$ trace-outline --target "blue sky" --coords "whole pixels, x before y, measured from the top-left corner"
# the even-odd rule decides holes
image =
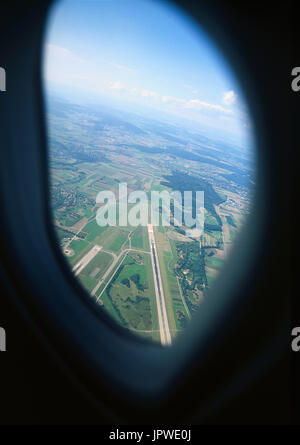
[[[196,26],[192,20],[166,2],[151,0],[64,0],[57,3],[52,11],[45,40],[44,76],[48,85],[66,86],[86,92],[100,98],[139,105],[170,113],[207,125],[228,131],[241,136],[245,139],[249,137],[251,127],[243,98],[236,79],[219,51],[205,33]]]

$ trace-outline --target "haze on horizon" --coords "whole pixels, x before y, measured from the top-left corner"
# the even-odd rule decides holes
[[[55,91],[58,87],[66,96],[73,90],[107,103],[118,104],[126,111],[126,107],[154,110],[207,126],[218,131],[230,132],[234,136],[246,147],[252,147],[252,129],[245,102],[237,81],[221,53],[205,33],[189,18],[169,3],[164,1],[156,2],[149,0],[100,0],[96,2],[92,0],[63,0],[54,6],[49,22],[45,40],[44,71],[45,84],[48,91]]]

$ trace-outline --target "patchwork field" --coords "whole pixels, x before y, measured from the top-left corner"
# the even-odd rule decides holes
[[[130,252],[115,274],[112,281],[107,288],[103,296],[103,301],[109,299],[115,311],[126,327],[137,332],[148,332],[149,336],[153,331],[158,330],[156,310],[154,295],[153,280],[151,272],[150,258],[149,254]]]
[[[205,136],[194,129],[192,131],[131,114],[121,117],[115,110],[107,111],[52,100],[49,113],[51,181],[51,199],[54,225],[58,242],[71,268],[76,267],[96,245],[101,249],[80,271],[76,277],[95,301],[125,328],[130,330],[146,340],[160,341],[157,305],[147,226],[119,226],[119,183],[127,183],[128,193],[135,191],[144,191],[150,200],[153,191],[179,191],[183,196],[185,191],[204,191],[205,222],[202,236],[189,234],[183,220],[178,226],[174,213],[177,203],[170,207],[171,224],[167,227],[160,225],[154,228],[156,246],[170,332],[173,340],[187,325],[189,320],[209,296],[209,289],[230,253],[231,246],[246,216],[249,212],[253,171],[243,151],[239,147]],[[102,227],[97,224],[96,216],[101,204],[95,200],[100,191],[112,191],[115,197],[116,225]],[[164,212],[165,204],[159,203],[159,213]],[[127,210],[134,208],[131,202]]]

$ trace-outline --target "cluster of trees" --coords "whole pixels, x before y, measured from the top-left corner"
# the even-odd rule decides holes
[[[194,311],[199,307],[195,300],[191,298],[193,291],[204,289],[207,285],[207,280],[205,268],[205,253],[204,249],[200,249],[199,241],[187,242],[176,242],[177,260],[177,265],[175,268],[175,272],[180,280],[181,288],[190,310]]]
[[[205,257],[204,250],[200,248],[199,242],[194,241],[189,243],[183,242],[176,242],[177,258],[177,266],[176,270],[177,274],[183,278],[188,277],[192,281],[192,285],[189,285],[189,288],[194,289],[197,284],[199,287],[206,286],[207,282],[205,270]],[[183,273],[184,270],[189,270],[188,274]]]
[[[125,307],[130,310],[128,317],[130,325],[135,328],[142,327],[145,329],[151,329],[152,325],[152,317],[151,312],[150,303],[148,298],[137,295],[136,298],[136,302],[129,297],[127,297],[126,302],[127,306]]]
[[[92,151],[90,147],[87,147],[87,148],[81,151],[73,151],[71,152],[71,156],[77,160],[77,163],[84,162],[92,162],[90,163],[99,162],[104,162],[108,163],[109,159],[99,150],[94,150]]]
[[[119,308],[115,303],[113,297],[112,299],[111,290],[113,285],[116,280],[120,274],[124,267],[124,265],[121,265],[118,270],[113,277],[106,289],[106,293],[112,304],[118,316],[120,321],[124,326],[128,326],[129,323],[126,320],[123,316]]]
[[[223,249],[223,241],[222,239],[218,239],[215,244],[216,245],[206,245],[202,246],[202,249],[210,249],[212,248]]]
[[[51,166],[55,168],[60,168],[72,169],[76,168],[76,165],[85,162],[109,162],[109,159],[105,155],[101,149],[97,149],[93,146],[85,144],[80,144],[67,140],[63,142],[58,141],[50,139],[50,145],[51,155],[53,160]]]
[[[202,149],[200,154],[204,154],[204,156],[191,151],[189,151],[182,147],[178,146],[170,146],[166,148],[161,148],[156,146],[152,147],[145,146],[141,145],[134,145],[129,148],[134,148],[139,151],[151,154],[156,154],[167,155],[175,159],[177,157],[188,160],[195,161],[201,163],[205,163],[230,172],[222,174],[225,178],[233,181],[239,185],[243,185],[245,186],[249,185],[249,177],[248,173],[236,166],[211,157],[213,155],[215,156],[219,153],[215,150],[206,151]],[[170,135],[167,135],[168,139],[172,139],[176,142],[182,141]],[[204,157],[207,155],[208,157]]]
[[[149,298],[144,296],[136,295],[135,300],[131,299],[133,298],[127,297],[125,300],[125,302],[129,302],[134,305],[136,305],[142,302],[146,302],[149,307],[149,311],[150,309]]]
[[[122,147],[124,147],[132,149],[132,148],[142,152],[151,154],[164,153],[165,150],[161,149],[162,148],[157,147],[135,144],[129,146],[127,145],[122,145]]]
[[[238,171],[238,172],[227,174],[223,174],[223,177],[227,178],[226,179],[235,183],[239,186],[242,187],[249,188],[251,179],[251,176],[246,172],[242,171]]]
[[[187,326],[188,321],[183,311],[179,310],[176,310],[176,315],[179,322],[181,328],[185,328],[186,324]]]
[[[61,241],[67,238],[72,238],[74,235],[74,233],[63,228],[55,226],[56,232],[57,235],[60,241]]]
[[[222,231],[222,225],[218,225],[206,223],[204,223],[204,227],[205,231]]]
[[[213,230],[221,230],[222,222],[220,217],[215,210],[214,205],[219,205],[226,200],[218,194],[210,183],[197,176],[193,176],[174,170],[171,175],[164,175],[165,181],[160,182],[162,186],[166,186],[181,192],[183,197],[184,191],[193,191],[193,216],[195,216],[196,211],[195,207],[196,201],[196,191],[204,191],[204,205],[207,211],[209,211],[216,220],[217,224],[213,226],[218,228]]]
[[[112,128],[117,129],[124,131],[130,132],[136,135],[138,134],[145,135],[145,131],[135,125],[132,124],[125,120],[119,118],[109,113],[98,112],[95,115],[95,119],[93,125],[93,130],[97,132],[99,131],[103,134],[103,130],[112,129]]]
[[[121,282],[121,283],[129,288],[130,288],[130,282],[128,278],[124,278]]]
[[[117,280],[121,273],[128,264],[133,264],[136,262],[134,260],[126,264],[122,264],[117,271],[109,284],[106,289],[106,293],[110,300],[114,308],[118,315],[121,322],[124,326],[130,326],[137,327],[142,318],[146,329],[150,328],[152,323],[151,318],[151,311],[149,299],[148,297],[137,295],[136,296],[135,300],[129,297],[126,298],[123,303],[121,308],[117,305],[113,298],[111,294],[112,287]],[[136,273],[127,278],[122,279],[121,283],[129,288],[130,288],[130,280],[135,283],[139,291],[144,291],[148,287],[147,284],[142,284],[140,281],[140,275]],[[134,306],[130,315],[130,320],[126,320],[121,311],[122,307],[125,309],[131,309],[131,306]]]
[[[140,281],[140,276],[138,273],[133,275],[129,278],[136,284],[137,289],[140,291],[143,291],[148,288],[147,284],[142,284]]]
[[[121,282],[122,284],[128,286],[126,287],[130,288],[130,280],[135,283],[136,286],[138,290],[143,292],[144,290],[148,288],[147,284],[142,284],[140,281],[140,275],[138,274],[134,274],[128,279],[129,278],[124,278]]]
[[[226,219],[228,223],[229,224],[234,227],[236,228],[237,227],[231,215],[227,215],[226,218]]]

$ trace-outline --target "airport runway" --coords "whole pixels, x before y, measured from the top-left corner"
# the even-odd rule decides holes
[[[72,269],[76,277],[83,269],[87,266],[87,265],[96,255],[102,248],[102,247],[98,245],[94,245],[89,251]]]
[[[158,316],[160,337],[162,345],[171,345],[171,338],[164,293],[160,270],[159,260],[158,256],[153,228],[152,224],[148,224],[148,233],[152,266],[157,309]],[[92,291],[90,295],[95,295],[95,294],[105,280],[110,274],[120,259],[123,254],[122,262],[118,265],[120,266],[129,251],[135,251],[149,254],[150,253],[134,249],[130,248],[121,252],[118,256],[109,251],[102,250],[113,255],[113,261]],[[75,275],[79,274],[103,247],[96,244],[72,269]],[[113,274],[103,290],[96,300],[99,300],[106,287],[111,280],[114,274]]]
[[[148,232],[152,265],[153,271],[154,285],[155,291],[158,316],[160,336],[162,345],[171,345],[171,337],[168,320],[165,299],[162,282],[159,263],[158,255],[156,247],[155,238],[152,224],[148,224]]]

